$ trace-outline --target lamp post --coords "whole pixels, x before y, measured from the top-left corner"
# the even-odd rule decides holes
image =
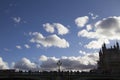
[[[60,68],[62,64],[63,63],[59,60],[57,63],[58,68],[58,72],[60,72]]]

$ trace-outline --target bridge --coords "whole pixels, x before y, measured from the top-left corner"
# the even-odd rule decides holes
[[[74,73],[66,72],[8,72],[10,73],[6,72],[2,72],[4,73],[0,73],[0,80],[9,80],[7,79],[12,80],[120,80],[120,75],[116,74],[102,74],[88,73],[84,73],[72,72]]]

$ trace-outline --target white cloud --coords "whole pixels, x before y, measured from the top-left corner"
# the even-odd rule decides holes
[[[14,22],[16,23],[20,23],[21,22],[21,18],[19,17],[13,17]]]
[[[23,59],[19,61],[15,63],[14,62],[14,67],[15,69],[24,70],[38,70],[37,64],[34,63],[30,61],[30,60],[26,58],[21,58]]]
[[[59,35],[63,35],[68,33],[69,31],[69,29],[61,24],[59,23],[54,23],[54,26],[57,28],[58,32]]]
[[[0,57],[0,69],[9,69],[8,64],[8,63],[3,61],[2,57]]]
[[[99,17],[99,16],[90,12],[89,14],[93,20]]]
[[[84,51],[80,50],[79,53],[83,55],[88,54]]]
[[[92,25],[88,24],[90,25],[86,25],[87,31],[93,30],[92,29]]]
[[[47,61],[47,57],[45,55],[41,55],[39,59],[41,61]]]
[[[108,38],[112,40],[113,39],[120,39],[119,34],[120,36],[120,17],[113,16],[113,17],[104,18],[104,19],[99,21],[95,24],[96,30],[97,33],[102,35],[103,37],[103,35]]]
[[[57,70],[57,64],[58,58],[54,57],[46,57],[45,55],[46,59],[47,60],[43,60],[42,58],[42,60],[40,59],[38,60],[41,60],[42,64],[40,65],[41,69],[41,70],[46,71]],[[41,58],[41,57],[40,56],[40,58]]]
[[[88,13],[90,16],[94,16],[94,14],[90,12]]]
[[[39,60],[41,64],[39,65],[30,61],[29,59],[25,58],[23,58],[19,61],[15,63],[14,61],[13,65],[15,69],[24,70],[31,70],[35,71],[36,70],[40,70],[47,71],[56,70],[58,69],[57,64],[57,63],[59,59],[62,63],[61,67],[63,71],[64,70],[81,70],[81,71],[85,70],[89,70],[95,68],[96,68],[97,64],[98,57],[98,53],[87,53],[84,51],[80,51],[83,53],[85,53],[83,56],[76,56],[78,57],[73,56],[67,57],[68,56],[63,56],[60,58],[52,57],[48,57],[44,55],[41,55],[39,59]]]
[[[55,29],[54,30],[54,25],[53,25],[49,23],[45,23],[47,24],[43,24],[44,29],[48,32],[53,33],[54,33]]]
[[[66,40],[59,37],[55,34],[45,37],[40,33],[36,32],[34,32],[32,33],[33,37],[30,41],[30,42],[39,44],[43,46],[44,47],[52,47],[52,46],[61,48],[65,48],[69,47],[69,44]]]
[[[17,45],[16,47],[17,49],[21,49],[23,48],[19,45]]]
[[[78,36],[81,37],[83,37],[95,39],[96,40],[91,41],[90,43],[86,45],[86,47],[92,49],[90,48],[94,49],[99,48],[102,44],[104,40],[104,43],[107,39],[108,44],[110,40],[120,40],[120,36],[119,38],[120,32],[120,17],[118,16],[119,17],[114,16],[112,17],[105,18],[95,23],[94,26],[91,26],[95,29],[91,31],[84,29],[78,32]]]
[[[44,29],[48,32],[53,33],[55,32],[55,29],[57,29],[59,35],[64,35],[68,33],[69,33],[69,29],[63,25],[59,23],[55,23],[51,24],[49,23],[45,23],[47,24],[43,24]]]
[[[46,57],[45,55],[45,58],[48,58],[44,61],[42,61],[41,68],[44,70],[57,70],[57,61],[59,60],[63,63],[62,64],[61,66],[63,70],[82,70],[80,71],[85,70],[89,70],[95,68],[96,68],[97,64],[96,66],[98,58],[98,53],[92,53],[94,54],[90,53],[88,53],[84,52],[87,54],[85,54],[82,56],[75,57],[75,56],[68,57],[64,56],[59,59],[59,58],[53,57]],[[81,51],[83,52],[85,51]]]
[[[93,49],[97,49],[101,48],[104,43],[109,44],[110,43],[109,40],[105,39],[97,39],[99,40],[94,40],[90,42],[86,45],[85,46],[86,48]]]
[[[26,47],[24,48],[28,48],[27,49],[31,47],[27,44],[23,45]]]
[[[11,64],[11,68],[14,69],[15,63],[16,62],[12,62]]]
[[[96,33],[91,31],[86,31],[88,30],[84,29],[78,32],[78,34],[79,38],[80,37],[93,38],[97,39],[96,38],[98,39],[100,37],[102,37],[100,35]]]
[[[88,22],[89,18],[88,16],[82,16],[84,17],[79,17],[75,19],[75,24],[79,27],[84,27],[87,22]]]

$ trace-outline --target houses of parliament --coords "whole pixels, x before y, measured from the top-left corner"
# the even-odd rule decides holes
[[[106,44],[103,44],[103,45],[99,53],[99,59],[97,67],[97,71],[99,72],[110,73],[115,73],[113,74],[117,73],[116,74],[120,73],[120,47],[118,43],[117,41],[115,45],[110,47],[111,48],[106,48]]]

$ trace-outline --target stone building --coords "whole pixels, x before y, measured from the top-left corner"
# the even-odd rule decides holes
[[[120,48],[118,42],[115,42],[117,43],[113,46],[110,47],[112,48],[106,48],[106,44],[103,44],[102,48],[99,53],[98,69],[100,71],[107,73],[120,73]]]

